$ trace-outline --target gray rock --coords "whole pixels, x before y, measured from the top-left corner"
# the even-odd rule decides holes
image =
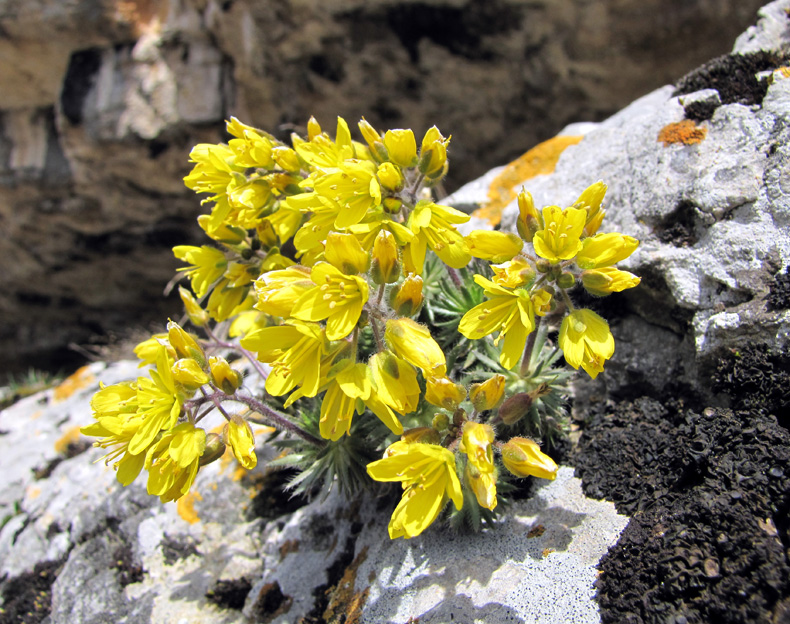
[[[763,344],[780,352],[786,348],[790,331],[790,310],[767,310],[765,301],[776,274],[790,263],[790,80],[776,75],[760,105],[732,103],[717,106],[710,120],[699,123],[705,138],[693,144],[659,142],[659,133],[684,119],[684,103],[717,101],[718,93],[707,90],[677,97],[670,86],[652,92],[592,129],[587,128],[582,142],[565,149],[553,173],[532,178],[523,184],[533,195],[537,205],[571,205],[585,187],[601,179],[608,184],[603,231],[617,231],[639,238],[641,246],[621,267],[643,277],[640,287],[610,297],[617,350],[600,380],[609,392],[649,392],[659,396],[670,389],[685,386],[708,401],[714,400],[709,377],[720,355],[748,344]],[[746,34],[759,38],[765,50],[781,50],[790,29],[785,13],[790,3],[783,0],[767,5],[757,26]],[[466,205],[484,203],[491,173],[448,198]],[[514,230],[518,210],[515,201],[502,213],[503,228]]]

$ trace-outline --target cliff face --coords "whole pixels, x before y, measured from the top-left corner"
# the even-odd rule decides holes
[[[418,133],[435,123],[452,138],[452,187],[516,155],[573,120],[599,120],[646,91],[674,79],[704,60],[727,51],[733,38],[752,20],[761,1],[618,0],[614,2],[483,0],[370,1],[134,0],[0,0],[0,257],[4,258],[0,289],[0,371],[34,364],[51,369],[68,362],[67,342],[176,314],[177,304],[160,296],[176,265],[169,248],[174,244],[202,241],[194,221],[200,202],[182,187],[190,147],[197,142],[221,140],[222,121],[231,114],[283,136],[300,127],[312,113],[329,129],[338,113],[353,122],[363,115],[377,127],[413,127]]]

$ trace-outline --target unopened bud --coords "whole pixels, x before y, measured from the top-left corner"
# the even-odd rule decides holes
[[[198,302],[189,291],[182,287],[179,287],[179,293],[190,321],[194,325],[198,327],[204,326],[210,319],[208,312],[202,308]]]
[[[440,438],[438,431],[432,427],[417,427],[404,431],[400,439],[405,442],[413,443],[439,444]]]
[[[209,381],[208,375],[204,372],[196,361],[190,358],[183,358],[178,360],[172,365],[171,369],[174,381],[181,385],[188,391],[193,392]]]
[[[535,207],[533,199],[531,194],[522,189],[518,196],[519,216],[517,220],[517,229],[521,237],[528,242],[532,242],[535,233],[542,228],[542,217]]]
[[[390,297],[390,303],[393,310],[401,317],[410,317],[415,315],[419,310],[423,302],[422,288],[423,284],[422,278],[418,275],[410,274],[400,285],[393,288]]]
[[[508,425],[513,425],[527,415],[533,403],[533,399],[529,393],[522,392],[515,394],[504,401],[499,410],[499,417]]]
[[[169,321],[167,326],[168,330],[168,340],[170,344],[179,358],[191,358],[197,361],[198,364],[201,368],[205,363],[205,353],[194,337],[188,333],[175,322]]]
[[[272,149],[272,157],[276,164],[286,171],[298,171],[302,168],[297,153],[291,148],[284,146],[279,146]]]
[[[382,202],[383,209],[390,214],[394,214],[398,213],[401,209],[403,204],[401,200],[397,198],[393,197],[386,197]]]
[[[322,130],[320,125],[313,115],[311,116],[307,123],[308,140],[312,141],[314,138],[322,133]]]
[[[374,242],[372,250],[371,277],[376,284],[393,283],[398,280],[400,272],[400,264],[398,258],[398,248],[397,243],[394,237],[389,231],[382,229],[378,234]]]
[[[524,438],[514,438],[501,447],[501,454],[504,465],[510,472],[519,477],[533,476],[550,480],[555,480],[558,467],[554,460],[540,451],[538,444],[531,440]]]
[[[445,413],[442,412],[435,414],[432,420],[432,427],[438,431],[444,431],[449,427],[450,423],[449,416]]]
[[[394,192],[400,191],[403,187],[404,183],[404,179],[399,168],[390,162],[383,162],[377,169],[377,176],[379,181],[384,188]]]
[[[576,281],[575,277],[572,273],[568,272],[563,272],[557,279],[557,284],[560,288],[564,289],[568,289],[573,287]]]
[[[242,374],[232,369],[227,361],[220,356],[211,356],[209,359],[209,367],[214,384],[227,394],[232,394],[241,386],[242,380]]]
[[[483,383],[477,383],[472,385],[469,392],[470,398],[476,411],[481,412],[493,409],[500,405],[503,399],[505,390],[505,375],[497,374],[491,377]]]
[[[204,451],[199,460],[199,466],[204,466],[213,462],[220,458],[224,453],[226,449],[226,446],[222,440],[221,436],[215,433],[208,433],[206,436],[206,443]]]

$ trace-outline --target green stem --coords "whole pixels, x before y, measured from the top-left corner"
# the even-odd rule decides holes
[[[298,436],[317,447],[323,447],[327,443],[309,433],[291,421],[284,415],[254,398],[237,394],[233,395],[225,395],[227,399],[243,403],[249,407],[254,411],[260,413],[265,419],[262,424],[268,424],[287,431]]]
[[[520,367],[520,375],[523,379],[527,377],[530,367],[530,363],[536,340],[538,327],[542,319],[538,316],[535,319],[533,331],[529,335],[525,347]]]

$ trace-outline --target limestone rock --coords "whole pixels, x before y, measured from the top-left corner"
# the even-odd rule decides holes
[[[757,25],[739,39],[734,54],[713,60],[672,86],[653,91],[602,123],[585,129],[584,140],[564,150],[553,173],[525,180],[524,187],[533,194],[536,205],[571,205],[586,186],[603,179],[608,185],[603,231],[623,232],[642,241],[638,251],[620,266],[642,277],[640,287],[604,299],[585,301],[587,305],[602,306],[616,336],[616,352],[601,379],[608,392],[633,396],[646,392],[656,396],[686,388],[708,402],[717,391],[710,382],[719,358],[750,344],[764,345],[781,354],[790,337],[790,302],[771,304],[790,260],[790,80],[775,68],[788,64],[786,43],[790,35],[789,2],[782,0],[766,6]],[[449,202],[467,206],[483,201],[496,170],[451,197]],[[502,215],[503,227],[514,229],[517,207],[513,201]],[[758,40],[762,50],[740,54]],[[703,108],[709,116],[699,120]]]
[[[138,323],[162,322],[179,308],[177,301],[160,297],[177,264],[170,251],[172,245],[204,242],[194,222],[200,201],[180,184],[192,144],[222,141],[222,120],[232,114],[285,138],[313,113],[329,129],[338,113],[353,121],[363,115],[377,127],[412,127],[419,133],[435,123],[453,137],[451,185],[467,180],[554,133],[571,119],[601,119],[637,96],[682,74],[693,66],[723,51],[751,19],[761,0],[625,1],[612,6],[578,0],[525,2],[521,0],[429,0],[419,3],[385,0],[258,2],[251,0],[125,0],[111,3],[97,0],[0,0],[0,256],[6,259],[0,289],[0,370],[26,368],[30,363],[49,370],[73,363],[75,355],[66,345]]]

